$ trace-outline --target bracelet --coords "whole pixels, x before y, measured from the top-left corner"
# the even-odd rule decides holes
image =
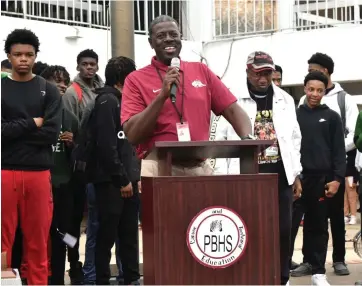
[[[241,140],[257,140],[257,137],[250,134],[247,135],[242,137],[241,136]]]

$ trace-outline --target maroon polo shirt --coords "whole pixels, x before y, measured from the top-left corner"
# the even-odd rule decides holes
[[[178,141],[176,123],[180,123],[180,118],[179,113],[182,113],[184,121],[188,123],[192,141],[202,141],[209,140],[209,134],[211,110],[217,115],[223,112],[228,106],[237,101],[235,97],[229,90],[205,64],[198,62],[189,62],[181,61],[180,68],[180,84],[177,90],[176,106],[179,114],[169,98],[165,103],[157,120],[157,124],[153,133],[148,140],[138,146],[137,151],[139,157],[144,158],[145,154],[150,150],[155,142],[160,141]],[[133,116],[140,113],[157,97],[161,90],[162,86],[162,80],[165,76],[168,66],[158,61],[153,56],[151,64],[130,74],[126,79],[122,94],[121,119],[122,125]],[[182,111],[182,98],[184,98],[183,111]]]

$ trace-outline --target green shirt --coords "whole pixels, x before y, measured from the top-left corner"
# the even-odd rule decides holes
[[[6,72],[1,72],[1,78],[4,78],[8,76],[10,74]]]
[[[71,159],[71,149],[62,141],[58,138],[57,143],[53,145],[53,155],[54,165],[52,169],[51,168],[52,183],[55,187],[59,187],[59,185],[66,184],[70,181],[73,171]],[[63,109],[62,115],[62,119],[61,130],[59,135],[67,131],[73,133],[73,139],[78,131],[78,121],[76,117],[72,113],[65,109]]]
[[[355,129],[354,140],[355,145],[359,152],[362,152],[362,111],[361,111],[358,116]]]

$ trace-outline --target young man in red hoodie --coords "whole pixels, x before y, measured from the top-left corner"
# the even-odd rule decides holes
[[[21,270],[22,277],[27,279],[28,285],[48,285],[48,259],[47,250],[50,226],[52,218],[53,207],[50,171],[53,162],[52,153],[52,147],[57,141],[60,129],[62,104],[60,95],[55,85],[48,83],[42,78],[31,73],[39,48],[39,39],[32,31],[24,29],[18,29],[9,34],[5,42],[5,50],[12,65],[12,71],[9,76],[1,80],[1,137],[2,145],[1,168],[1,251],[7,253],[7,263],[11,266],[11,252],[19,217],[23,238],[23,256]]]

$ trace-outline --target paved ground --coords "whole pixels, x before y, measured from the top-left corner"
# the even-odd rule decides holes
[[[333,285],[354,285],[356,280],[362,280],[362,259],[358,257],[355,253],[353,249],[353,243],[348,240],[352,239],[359,229],[359,225],[350,226],[346,226],[347,231],[346,236],[346,240],[349,242],[346,242],[346,263],[347,263],[351,273],[351,275],[347,276],[337,276],[333,273],[332,264],[332,253],[331,240],[329,241],[329,245],[327,257],[327,274],[329,282]],[[302,226],[298,233],[295,246],[295,250],[293,258],[294,262],[301,262],[303,257],[301,252],[302,242]],[[310,285],[311,277],[307,276],[308,277],[295,278],[291,278],[290,283],[292,285]],[[81,260],[84,261],[85,249],[85,242],[86,238],[84,233],[81,238],[80,245],[81,245],[80,254]],[[142,233],[140,230],[140,263],[143,263],[142,248]],[[116,264],[114,254],[112,257],[111,264]],[[68,264],[66,269],[70,268]],[[69,284],[69,280],[67,276],[67,281]],[[114,253],[114,248],[112,252]]]
[[[353,243],[350,241],[355,235],[359,230],[359,225],[355,225],[351,226],[349,224],[346,228],[346,240],[349,242],[346,242],[346,262],[348,266],[351,273],[349,276],[336,276],[333,271],[332,264],[332,242],[330,238],[329,243],[327,258],[327,263],[326,267],[328,280],[333,285],[354,285],[355,281],[362,280],[362,259],[357,256],[353,249]],[[301,250],[302,246],[302,227],[300,227],[296,241],[294,255],[293,260],[298,263],[302,262],[303,258]],[[291,277],[290,284],[293,285],[310,285],[311,280],[311,276],[304,277],[296,278]]]

